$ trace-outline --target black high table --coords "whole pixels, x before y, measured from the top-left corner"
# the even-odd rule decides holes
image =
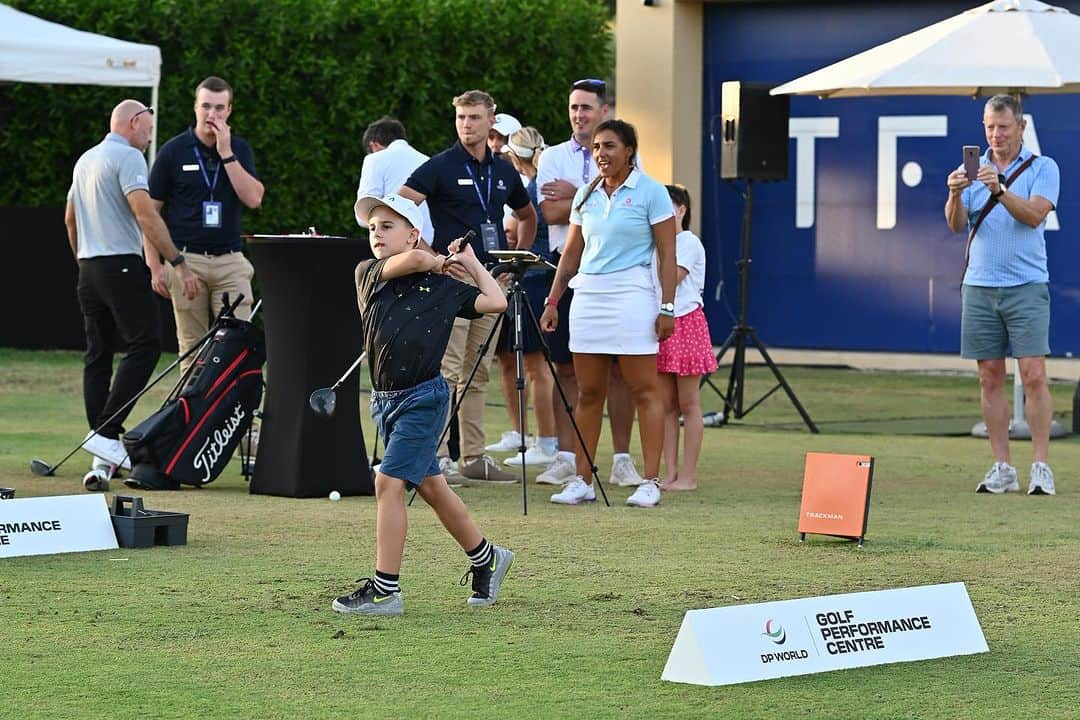
[[[295,497],[325,497],[334,489],[345,495],[372,495],[374,491],[359,415],[359,378],[361,370],[356,371],[336,391],[336,411],[330,419],[314,415],[307,402],[312,390],[332,385],[362,352],[362,331],[354,284],[354,268],[360,260],[372,257],[368,242],[344,237],[309,235],[248,235],[247,244],[262,298],[261,314],[266,336],[267,358],[267,387],[254,472],[250,484],[250,493]]]

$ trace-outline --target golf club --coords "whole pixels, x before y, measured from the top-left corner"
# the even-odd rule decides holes
[[[320,417],[333,417],[336,405],[336,389],[352,374],[365,358],[366,353],[362,352],[359,356],[332,387],[318,389],[312,392],[309,398],[309,404],[313,412]]]
[[[179,356],[141,390],[96,428],[57,463],[50,465],[46,461],[35,458],[30,461],[30,471],[37,476],[53,476],[56,470],[81,449],[90,438],[136,403],[143,395],[188,357],[202,348],[203,344],[209,340],[217,330],[216,321],[207,333],[185,353]],[[219,318],[232,314],[243,298],[241,294],[234,303],[222,309]]]

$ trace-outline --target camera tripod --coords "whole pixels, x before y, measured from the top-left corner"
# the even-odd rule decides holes
[[[502,324],[509,317],[513,324],[511,333],[516,369],[515,386],[519,402],[519,426],[522,430],[518,449],[521,461],[521,483],[523,515],[527,515],[527,483],[525,457],[525,434],[527,406],[525,394],[524,350],[525,322],[529,323],[541,340],[541,347],[545,361],[565,410],[571,421],[575,434],[588,462],[594,483],[599,489],[606,505],[610,506],[605,490],[599,478],[598,469],[586,446],[584,438],[573,415],[573,407],[566,395],[553,364],[548,346],[540,327],[539,322],[529,303],[527,294],[520,282],[521,277],[529,268],[547,265],[545,261],[516,259],[499,264],[490,269],[493,275],[510,274],[512,279],[507,291],[508,309],[499,316],[478,351],[478,356],[461,391],[457,396],[449,414],[450,418],[456,415],[480,365],[484,361],[491,343],[497,338]],[[441,444],[449,430],[449,422],[440,439]],[[410,503],[415,497],[415,490]]]

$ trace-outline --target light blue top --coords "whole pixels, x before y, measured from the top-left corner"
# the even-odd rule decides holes
[[[1044,233],[1045,219],[1035,229],[1015,219],[1002,204],[998,203],[990,212],[980,226],[971,246],[968,266],[964,281],[968,285],[990,287],[1011,287],[1029,283],[1045,283],[1049,281]],[[1040,155],[1009,187],[1010,191],[1026,199],[1036,195],[1043,197],[1056,207],[1059,195],[1060,175],[1058,166],[1054,160]],[[968,216],[969,232],[990,196],[988,187],[982,182],[975,182],[962,192],[961,199]],[[1001,173],[1007,178],[1033,153],[1021,147],[1020,155]],[[989,149],[980,160],[981,165],[990,164]]]
[[[578,272],[589,274],[602,274],[615,272],[639,265],[650,265],[655,247],[652,226],[674,216],[671,199],[664,185],[634,169],[610,197],[600,184],[589,196],[579,211],[578,207],[589,190],[588,184],[579,188],[572,202],[570,223],[581,226],[584,246]]]
[[[82,259],[101,256],[128,254],[142,255],[142,233],[126,197],[135,190],[148,190],[148,173],[146,161],[141,151],[135,148],[121,135],[109,132],[102,142],[85,152],[77,162],[73,171],[73,180],[67,196],[74,208],[77,233],[77,258]]]

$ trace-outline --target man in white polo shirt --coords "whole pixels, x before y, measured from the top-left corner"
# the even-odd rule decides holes
[[[598,172],[591,150],[592,136],[597,125],[608,117],[610,108],[606,100],[606,84],[603,80],[585,79],[573,83],[569,97],[569,118],[572,130],[571,138],[544,151],[539,160],[537,182],[540,191],[539,207],[548,225],[549,243],[556,263],[567,238],[572,200],[578,188],[596,177]],[[607,400],[614,454],[609,484],[621,486],[637,486],[643,482],[629,453],[630,438],[634,419],[634,406],[628,390],[617,371],[613,369]],[[541,483],[560,485],[573,479],[576,474],[574,453],[566,448],[573,448],[575,435],[571,421],[555,388],[553,399],[560,450],[559,456],[536,480]],[[572,403],[577,397],[577,385],[569,346],[569,323],[563,322],[548,338],[551,357],[556,367],[560,384]],[[563,293],[559,306],[560,317],[569,317],[569,307],[573,292]]]
[[[91,429],[82,447],[95,456],[94,467],[111,470],[110,466],[132,467],[119,438],[131,408],[121,409],[146,386],[161,353],[158,308],[151,289],[150,274],[143,258],[144,240],[147,254],[160,253],[176,270],[186,297],[194,297],[198,283],[171,240],[169,233],[148,192],[148,169],[143,153],[148,146],[153,126],[153,109],[135,100],[124,100],[111,111],[110,131],[101,142],[84,153],[75,164],[64,217],[70,246],[79,268],[77,292],[87,337],[83,381],[85,413]],[[108,490],[107,481],[91,473],[83,483],[88,490]],[[113,358],[118,338],[127,350],[113,376]]]
[[[428,160],[428,156],[412,147],[406,139],[406,128],[397,118],[384,116],[367,126],[361,142],[367,155],[363,163],[357,191],[357,199],[367,196],[383,197],[396,192],[405,182],[415,169]],[[423,240],[430,245],[435,237],[427,203],[423,202],[419,206],[423,222],[419,228]],[[366,223],[357,216],[357,223],[366,228]]]

